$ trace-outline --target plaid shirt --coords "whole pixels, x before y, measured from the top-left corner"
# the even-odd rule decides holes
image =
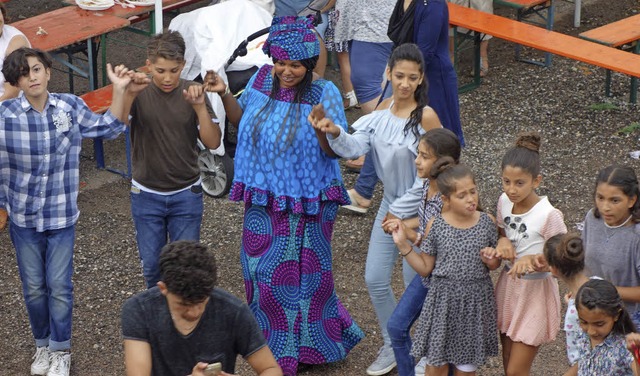
[[[12,223],[20,227],[33,228],[40,232],[68,227],[77,221],[79,214],[77,203],[79,184],[79,156],[83,137],[101,137],[109,139],[116,138],[126,127],[109,110],[103,115],[92,113],[81,98],[70,94],[49,94],[42,114],[34,109],[23,95],[0,103],[0,208],[5,208],[9,213]]]

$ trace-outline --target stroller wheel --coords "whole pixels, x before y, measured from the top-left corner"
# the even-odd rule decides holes
[[[198,158],[198,163],[202,180],[202,186],[205,193],[216,198],[224,196],[229,192],[233,179],[234,168],[233,167],[233,161],[228,155],[218,156],[206,149],[200,151]]]

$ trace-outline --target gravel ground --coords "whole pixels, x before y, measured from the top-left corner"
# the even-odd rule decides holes
[[[463,126],[468,145],[464,151],[464,159],[476,173],[483,206],[493,213],[501,189],[499,178],[499,160],[520,131],[539,131],[544,142],[541,150],[544,179],[539,193],[546,195],[564,214],[568,227],[573,228],[591,206],[593,185],[597,170],[613,162],[638,167],[640,163],[630,158],[628,152],[638,149],[639,121],[638,106],[627,104],[629,78],[614,73],[613,98],[603,97],[604,70],[555,56],[550,69],[514,62],[512,44],[494,39],[490,47],[491,71],[479,89],[460,95]],[[124,300],[144,287],[138,259],[128,200],[128,181],[117,176],[94,168],[91,143],[86,142],[82,167],[82,190],[79,199],[82,214],[78,224],[75,254],[75,295],[72,375],[119,375],[124,374],[118,312]],[[381,341],[363,278],[368,239],[376,207],[363,217],[340,211],[334,231],[334,271],[338,295],[367,335],[345,360],[336,364],[313,367],[303,371],[302,375],[361,375],[374,358]],[[0,267],[3,272],[0,287],[0,333],[6,340],[0,341],[0,375],[27,375],[33,347],[13,250],[7,232],[0,233]],[[243,299],[244,293],[238,253],[241,231],[242,206],[223,199],[206,198],[201,240],[217,252],[221,286]],[[556,30],[572,35],[638,13],[640,5],[636,0],[585,0],[583,6],[583,25],[578,30],[572,26],[573,4],[557,1]],[[542,347],[534,365],[533,375],[559,375],[565,370],[564,337],[561,333],[555,342]],[[30,16],[59,7],[59,1],[15,0],[8,3],[9,12],[16,19]],[[132,67],[141,65],[144,60],[142,49],[110,46],[109,59],[115,63],[123,62]],[[107,164],[122,168],[124,163],[122,139],[107,143]],[[502,375],[500,358],[494,358],[478,371],[479,375]],[[67,91],[63,73],[54,72],[51,91]],[[129,33],[116,33],[118,37],[140,44],[145,41]],[[468,56],[461,67],[460,80],[469,80]],[[401,274],[395,273],[394,284],[397,294],[401,292]],[[357,175],[344,172],[344,179],[351,187]],[[374,207],[379,204],[381,193],[379,186],[374,199]],[[237,373],[245,375],[251,374],[242,363]],[[351,121],[360,115],[356,110],[349,113]],[[497,9],[496,13],[510,16],[509,10]],[[526,51],[533,57],[542,57],[538,51]],[[76,90],[87,90],[79,80]],[[334,78],[336,73],[330,69],[327,76]]]

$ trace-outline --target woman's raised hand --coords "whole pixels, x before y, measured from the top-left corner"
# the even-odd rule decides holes
[[[332,120],[326,117],[326,113],[322,104],[318,104],[313,107],[311,112],[308,117],[308,120],[316,131],[330,134],[335,137],[340,136],[340,128],[334,124]]]
[[[227,89],[227,86],[223,80],[218,76],[216,72],[212,70],[208,70],[203,80],[203,87],[205,91],[218,93],[221,97],[225,94]]]

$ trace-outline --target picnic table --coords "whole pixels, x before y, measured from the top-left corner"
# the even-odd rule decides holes
[[[98,48],[93,39],[97,37],[103,40],[107,33],[130,25],[129,19],[83,10],[77,7],[64,7],[59,9],[12,23],[11,25],[22,31],[29,40],[33,48],[37,48],[51,53],[54,59],[64,65],[71,70],[89,79],[89,85],[91,90],[97,89],[97,57]],[[65,48],[86,43],[87,62],[86,67],[74,62],[72,57]],[[60,55],[66,55],[66,60]]]
[[[153,15],[155,11],[154,5],[146,6],[124,7],[116,3],[115,5],[105,10],[99,11],[95,11],[96,13],[128,19],[132,24],[149,18],[150,23],[148,33],[151,34],[155,34],[156,28]],[[162,0],[163,12],[177,10],[183,7],[208,0]],[[63,4],[68,5],[76,5],[75,0],[62,0]],[[134,31],[140,32],[140,30],[135,29]]]

